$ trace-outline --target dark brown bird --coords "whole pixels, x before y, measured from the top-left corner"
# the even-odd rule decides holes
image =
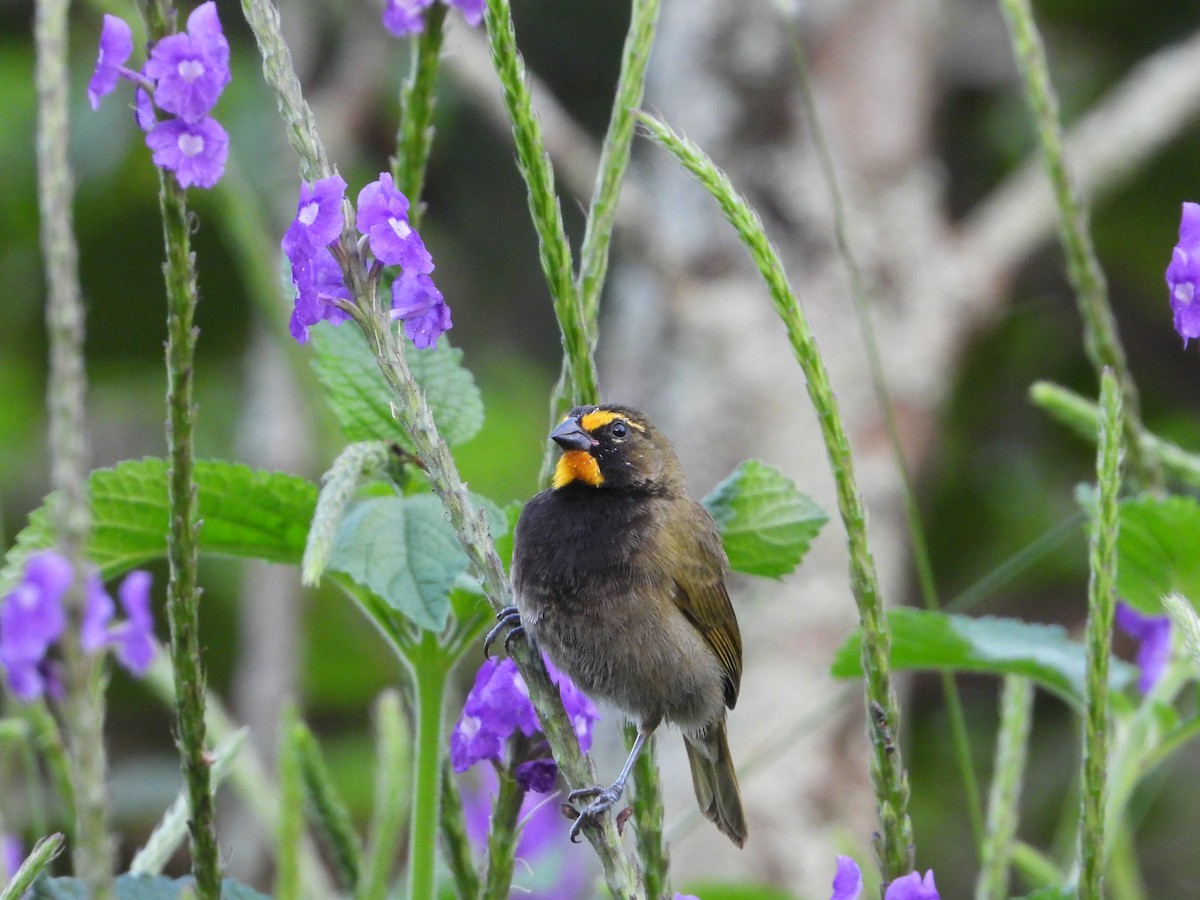
[[[571,799],[593,798],[571,830],[573,840],[585,819],[599,815],[616,803],[647,737],[665,720],[683,731],[698,802],[703,814],[740,847],[747,837],[747,826],[726,737],[726,710],[737,701],[742,667],[741,637],[724,582],[729,567],[717,527],[705,508],[691,498],[675,452],[644,413],[619,405],[577,407],[549,436],[563,448],[551,488],[538,494],[525,506],[516,527],[512,572],[516,609],[509,611],[508,624],[516,624],[516,612],[526,634],[587,694],[611,702],[638,724],[638,738],[615,783],[572,792]]]

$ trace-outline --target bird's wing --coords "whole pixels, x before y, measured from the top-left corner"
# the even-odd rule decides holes
[[[678,550],[672,555],[676,562],[674,601],[701,633],[718,657],[726,676],[725,702],[731,709],[735,704],[740,686],[742,666],[742,645],[740,632],[725,583],[728,565],[717,526],[702,506],[693,503],[692,515],[674,518],[671,527],[670,541]]]

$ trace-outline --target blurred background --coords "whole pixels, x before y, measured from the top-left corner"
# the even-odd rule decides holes
[[[891,603],[919,603],[900,489],[833,234],[833,211],[804,107],[801,57],[806,59],[871,298],[874,327],[917,492],[941,603],[971,593],[971,612],[1083,626],[1087,547],[1072,490],[1092,477],[1093,450],[1030,405],[1028,387],[1045,378],[1094,396],[1096,382],[1087,361],[1003,21],[987,0],[844,0],[792,9],[786,3],[665,0],[645,105],[701,143],[757,207],[789,266],[850,423],[885,590]],[[747,455],[781,466],[832,512],[832,488],[799,373],[763,288],[710,201],[646,141],[639,141],[619,220],[600,334],[603,394],[645,408],[673,438],[699,497]],[[1092,201],[1094,235],[1149,428],[1188,447],[1200,446],[1195,350],[1181,351],[1163,283],[1183,199],[1199,200],[1200,13],[1191,5],[1054,0],[1036,5],[1081,181]],[[780,585],[735,584],[748,661],[742,701],[729,722],[750,813],[751,841],[740,856],[694,817],[678,738],[660,739],[677,887],[744,878],[807,898],[827,895],[835,850],[868,861],[873,812],[867,784],[860,692],[825,675],[835,649],[855,625],[839,522],[832,521],[801,571]],[[450,13],[422,231],[455,322],[451,336],[483,391],[488,421],[458,457],[470,487],[503,504],[535,492],[560,348],[523,191],[482,37]],[[215,191],[192,190],[201,295],[198,356],[199,454],[319,477],[344,443],[310,371],[311,353],[287,337],[288,298],[281,289],[277,241],[294,213],[299,177],[238,4],[217,0],[233,49],[234,79],[215,112],[231,136],[231,165]],[[122,89],[92,113],[85,95],[104,11],[137,22],[132,3],[76,3],[73,36],[75,209],[87,319],[93,465],[163,454],[163,297],[155,173]],[[255,745],[271,759],[280,704],[293,697],[317,732],[356,816],[370,817],[371,700],[402,673],[368,623],[338,594],[304,590],[291,569],[205,559],[202,633],[211,684],[252,727]],[[0,21],[0,533],[7,548],[48,489],[44,400],[46,349],[33,150],[32,3],[6,0]],[[409,47],[380,28],[381,4],[288,0],[281,12],[297,70],[350,196],[389,165]],[[610,0],[512,0],[519,44],[531,73],[570,233],[577,247],[597,151],[611,103],[629,4]],[[919,676],[903,683],[919,867],[934,867],[943,897],[968,896],[975,866],[939,679]],[[114,800],[123,853],[136,848],[180,783],[167,711],[118,671],[109,722]],[[1194,883],[1199,758],[1193,746],[1178,754],[1139,797],[1139,848],[1150,897],[1186,896]],[[1079,725],[1059,700],[1040,695],[1020,835],[1065,854],[1062,810],[1072,805]],[[270,838],[225,797],[222,837],[232,875],[268,886]],[[987,787],[998,687],[992,679],[961,678],[978,776]],[[984,592],[973,588],[1047,534],[1032,564]]]

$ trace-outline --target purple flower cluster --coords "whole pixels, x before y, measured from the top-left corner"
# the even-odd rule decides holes
[[[467,697],[462,714],[451,735],[451,760],[454,771],[461,773],[483,759],[501,761],[506,742],[518,731],[530,738],[539,731],[539,724],[524,681],[511,659],[489,659],[482,666]],[[558,688],[582,751],[587,752],[592,744],[592,725],[599,717],[596,707],[566,676],[559,672],[547,661],[546,665],[552,680]],[[518,782],[527,790],[543,793],[552,791],[557,775],[556,765],[550,757],[519,762],[515,772]]]
[[[892,881],[885,891],[884,900],[940,900],[934,881],[933,871],[929,869],[924,877],[914,871]],[[837,860],[837,870],[832,886],[833,892],[830,900],[858,900],[863,887],[863,878],[858,865],[852,858],[838,855]]]
[[[424,31],[424,11],[433,4],[434,0],[387,0],[383,15],[383,25],[396,36],[404,36]],[[458,8],[462,13],[466,22],[473,27],[479,25],[483,18],[484,0],[446,0],[447,5]]]
[[[391,318],[403,320],[406,334],[419,349],[433,346],[440,335],[452,326],[450,310],[429,274],[435,269],[430,253],[408,219],[409,200],[395,187],[390,173],[381,173],[379,179],[366,185],[359,193],[354,225],[365,238],[377,264],[368,270],[374,276],[383,266],[398,265],[402,269],[392,285]],[[281,247],[291,264],[293,284],[296,290],[295,305],[290,324],[291,335],[300,343],[308,341],[308,328],[323,320],[338,324],[348,317],[343,305],[351,302],[351,296],[330,246],[338,240],[345,223],[343,208],[346,182],[336,175],[301,185],[297,214],[283,238]]]
[[[56,696],[61,690],[49,652],[67,627],[67,617],[63,601],[72,579],[70,564],[59,553],[44,551],[29,557],[21,582],[0,603],[0,664],[10,689],[21,700],[30,701],[48,692]],[[144,675],[154,657],[153,621],[150,609],[150,575],[140,570],[128,574],[118,589],[118,598],[127,618],[114,624],[115,605],[96,573],[89,574],[85,582],[85,605],[80,640],[83,650],[94,653],[111,646],[122,666],[138,677]]]
[[[133,50],[131,26],[118,17],[105,14],[96,66],[87,91],[93,109],[98,108],[101,98],[114,90],[120,77],[137,83],[134,111],[137,123],[146,133],[146,143],[152,152],[155,165],[173,172],[180,186],[213,187],[223,174],[228,152],[228,135],[210,114],[225,86],[231,81],[229,62],[230,50],[217,15],[215,2],[210,0],[196,8],[188,18],[187,31],[169,35],[155,44],[140,73],[125,66]],[[169,116],[160,121],[158,111]]]
[[[1197,296],[1197,287],[1200,283],[1200,204],[1185,202],[1182,206],[1182,212],[1178,243],[1173,250],[1172,258],[1165,275],[1170,292],[1170,301],[1174,316],[1174,328],[1183,338],[1185,348],[1190,339],[1200,337],[1200,303]]]
[[[1169,617],[1143,614],[1124,601],[1118,601],[1115,612],[1115,622],[1123,632],[1138,642],[1136,654],[1136,663],[1140,671],[1138,686],[1143,694],[1148,694],[1162,675],[1170,659],[1171,649],[1171,625]]]

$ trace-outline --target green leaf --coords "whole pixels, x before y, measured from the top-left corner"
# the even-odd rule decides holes
[[[194,881],[191,877],[172,879],[162,876],[125,875],[116,878],[116,900],[177,900],[182,897],[193,897]],[[39,879],[32,888],[33,900],[85,900],[89,895],[85,882],[76,878],[61,877]],[[268,900],[267,896],[229,878],[221,882],[221,900]]]
[[[348,441],[354,442],[374,440],[394,441],[411,450],[411,444],[392,410],[393,395],[360,331],[352,326],[334,327],[324,323],[311,330],[316,356],[314,366]],[[434,348],[422,350],[410,349],[406,358],[411,373],[426,395],[440,434],[452,446],[469,440],[482,428],[484,413],[482,398],[471,372],[462,366],[462,351],[452,347],[443,336]]]
[[[1158,614],[1163,612],[1162,597],[1175,590],[1195,604],[1200,602],[1200,555],[1196,549],[1200,539],[1200,502],[1189,496],[1170,495],[1162,498],[1143,496],[1122,502],[1120,509],[1120,529],[1117,548],[1118,556],[1117,590],[1120,596],[1144,612]]]
[[[887,617],[892,639],[890,660],[894,669],[984,672],[998,675],[1013,674],[1026,676],[1076,706],[1082,706],[1086,671],[1086,653],[1082,644],[1070,639],[1061,626],[1029,623],[1014,619],[991,617],[976,618],[908,608],[889,610]],[[834,677],[849,678],[861,676],[861,634],[855,633],[836,652],[832,668]],[[1121,691],[1136,678],[1136,670],[1128,664],[1115,659],[1111,663],[1110,688]]]
[[[797,490],[795,484],[777,469],[757,460],[745,460],[702,501],[721,529],[724,546],[733,570],[749,574],[780,578],[797,567],[813,539],[829,517],[811,498]]]
[[[360,585],[369,589],[392,607],[426,630],[440,631],[445,625],[449,608],[448,594],[458,575],[466,569],[468,560],[438,498],[431,494],[370,498],[355,505],[343,520],[329,562],[329,567],[344,572]],[[493,505],[472,494],[475,504],[484,503],[496,533],[505,516]]]
[[[251,469],[244,465],[221,461],[198,461],[195,470],[200,518],[200,546],[203,553],[299,564],[318,493],[315,485],[297,476]],[[92,532],[86,552],[105,580],[165,555],[169,516],[167,501],[167,466],[165,460],[153,458],[119,463],[116,467],[92,471],[88,484],[92,510]],[[0,593],[5,593],[18,581],[27,555],[54,545],[48,514],[53,494],[30,517],[29,525],[20,532],[0,571]]]

